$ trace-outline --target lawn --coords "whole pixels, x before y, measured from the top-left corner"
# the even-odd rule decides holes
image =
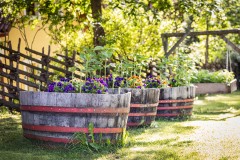
[[[184,121],[179,120],[173,121],[156,121],[151,127],[128,130],[129,134],[126,146],[113,151],[93,152],[84,152],[80,150],[72,149],[67,146],[59,148],[51,148],[37,142],[33,142],[22,137],[21,121],[21,117],[19,114],[11,115],[1,111],[0,124],[0,160],[30,160],[32,159],[37,160],[82,159],[124,159],[134,160],[157,159],[182,160],[189,159],[193,160],[212,159],[224,160],[231,159],[240,159],[240,92],[236,92],[231,94],[226,94],[197,97],[194,106],[193,116],[189,119]]]

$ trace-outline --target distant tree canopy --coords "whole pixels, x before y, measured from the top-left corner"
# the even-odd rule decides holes
[[[44,29],[52,38],[52,42],[60,45],[62,49],[74,49],[78,48],[80,50],[82,46],[105,46],[117,49],[115,55],[121,56],[135,54],[139,54],[146,55],[153,58],[157,55],[163,55],[163,49],[160,34],[166,32],[185,32],[187,22],[191,16],[193,21],[191,30],[214,30],[235,28],[239,28],[240,24],[239,20],[240,16],[239,5],[239,0],[147,0],[65,0],[26,0],[22,1],[16,0],[0,0],[1,7],[5,14],[11,14],[15,20],[14,24],[19,30],[23,30],[26,25],[30,25],[33,29],[39,26],[45,26],[38,29]],[[197,54],[204,59],[205,47],[205,37],[191,37],[186,40],[184,45],[185,49],[178,49],[178,51]],[[224,53],[226,48],[222,41],[216,41],[216,37],[209,37],[209,43],[210,61]],[[35,9],[35,13],[39,13],[39,16],[32,16],[31,13],[23,15],[23,10],[34,5]],[[237,44],[240,40],[239,37],[232,37]],[[169,42],[171,46],[176,39],[174,39]]]

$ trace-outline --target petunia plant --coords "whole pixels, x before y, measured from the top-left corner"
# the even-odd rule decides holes
[[[162,86],[162,82],[161,84],[160,78],[156,77],[154,77],[151,75],[149,75],[146,79],[144,85],[145,88],[161,88]]]
[[[85,83],[81,88],[82,93],[90,93],[103,94],[108,92],[108,88],[107,88],[108,86],[104,79],[102,78],[96,78],[90,79],[92,78],[87,78],[86,82]]]
[[[72,93],[76,91],[76,89],[70,81],[69,79],[65,78],[60,78],[60,81],[56,82],[53,82],[48,85],[48,92],[61,92],[68,93]]]

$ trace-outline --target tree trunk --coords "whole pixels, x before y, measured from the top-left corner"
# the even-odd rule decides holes
[[[102,7],[101,9],[102,0],[91,0],[92,18],[93,16],[94,22],[93,28],[94,34],[94,38],[93,40],[94,46],[104,46],[105,44],[104,39],[103,39],[105,36],[104,28],[101,26],[102,14]]]
[[[206,45],[205,58],[205,66],[209,65],[208,64],[209,54],[209,35],[207,35],[206,40]],[[210,30],[209,29],[209,20],[207,16],[206,23],[206,31]]]

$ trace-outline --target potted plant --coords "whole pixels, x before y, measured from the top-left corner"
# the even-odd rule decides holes
[[[232,92],[237,90],[237,81],[238,80],[234,79],[234,73],[227,70],[221,70],[213,72],[211,72],[207,70],[198,70],[194,75],[191,80],[191,81],[196,87],[196,94],[205,94],[224,93],[232,93]]]
[[[162,58],[159,67],[159,71],[161,76],[161,80],[164,84],[160,90],[159,105],[157,111],[157,118],[183,118],[187,116],[192,116],[192,106],[194,101],[195,95],[195,86],[190,83],[191,78],[196,71],[195,64],[192,58],[184,54],[179,53],[175,55],[171,55],[167,58]]]
[[[133,61],[126,59],[124,60],[124,64],[120,63],[116,65],[117,67],[118,74],[116,75],[122,75],[120,76],[116,76],[114,79],[111,74],[107,79],[108,84],[110,89],[111,85],[113,89],[112,89],[115,93],[120,92],[124,93],[125,92],[131,92],[131,100],[130,111],[128,119],[127,126],[132,127],[144,126],[149,125],[155,120],[156,114],[156,110],[158,105],[159,93],[160,93],[159,89],[153,87],[149,87],[149,86],[146,88],[141,77],[141,72],[142,66],[137,64],[143,64],[145,59],[139,59],[134,58],[134,61]],[[139,73],[139,75],[136,74]]]
[[[110,140],[111,142],[115,142],[121,138],[126,128],[128,115],[130,108],[130,103],[131,93],[122,93],[118,94],[108,93],[107,85],[105,83],[102,78],[84,78],[84,81],[79,81],[62,78],[60,81],[54,82],[48,85],[48,91],[44,92],[34,92],[26,91],[20,92],[20,101],[22,117],[23,135],[28,138],[51,142],[66,143],[70,142],[73,135],[77,132],[85,133],[90,135],[89,140],[92,140],[93,134],[96,141]],[[94,71],[90,71],[90,63],[88,63],[87,70],[84,74],[88,74]],[[88,126],[92,123],[93,129],[89,130]],[[94,59],[94,56],[90,57]]]

